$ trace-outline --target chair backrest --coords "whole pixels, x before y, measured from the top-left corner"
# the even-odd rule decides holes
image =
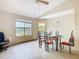
[[[45,41],[48,41],[49,36],[48,38],[49,34],[46,32],[45,31],[44,36]]]
[[[56,31],[55,34],[57,37],[59,35],[59,31]]]
[[[75,45],[74,41],[73,30],[71,33],[71,36],[69,40],[70,45],[73,46]]]
[[[48,33],[46,32],[44,32],[44,37],[48,37]]]
[[[0,32],[0,42],[3,42],[5,39],[4,33],[2,32]]]
[[[38,39],[40,40],[44,40],[47,34],[45,33],[47,32],[38,32]]]
[[[41,35],[39,31],[38,34],[38,39],[40,40]]]

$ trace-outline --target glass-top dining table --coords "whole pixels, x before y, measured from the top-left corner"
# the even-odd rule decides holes
[[[55,40],[56,46],[56,51],[58,51],[58,46],[61,47],[61,43],[60,45],[61,41],[61,39],[62,35],[59,35],[55,36],[50,36],[51,40]],[[59,41],[60,41],[60,42],[59,43]]]

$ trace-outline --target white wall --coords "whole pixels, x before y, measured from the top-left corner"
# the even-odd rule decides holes
[[[0,12],[0,31],[1,31],[5,33],[6,37],[10,38],[10,44],[14,44],[27,41],[34,39],[36,39],[36,36],[37,32],[36,34],[37,30],[37,21],[34,19],[29,18],[25,16],[16,15],[14,14],[1,11]],[[28,20],[32,21],[32,27],[33,25],[32,30],[32,35],[31,36],[17,37],[16,36],[16,20],[17,18],[22,19]]]
[[[75,27],[74,18],[75,17],[74,14],[68,14],[70,15],[60,16],[62,17],[57,17],[50,19],[47,20],[47,30],[48,32],[58,30],[61,35],[65,35],[68,36],[67,39],[69,38],[72,30],[74,30]]]

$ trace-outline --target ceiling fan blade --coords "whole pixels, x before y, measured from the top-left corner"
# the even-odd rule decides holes
[[[44,0],[38,0],[42,3],[48,5],[50,3],[48,1]]]

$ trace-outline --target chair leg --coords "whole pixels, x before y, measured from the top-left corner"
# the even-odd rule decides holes
[[[4,48],[5,52],[7,49],[8,48]]]
[[[45,43],[45,51],[48,51],[48,44]]]
[[[42,42],[39,42],[39,47],[42,48]]]
[[[48,51],[49,53],[49,44],[45,44],[45,51]]]
[[[60,39],[60,42],[59,43],[61,48],[61,37]]]
[[[61,45],[61,53],[62,51],[62,43]]]
[[[69,52],[71,55],[71,46],[69,46]]]
[[[63,44],[63,48],[64,50],[64,46]]]
[[[47,44],[47,50],[49,53],[49,44]]]
[[[45,52],[47,49],[47,44],[45,42]]]
[[[1,48],[0,46],[0,51],[6,51],[8,47],[9,46],[2,46]]]
[[[54,50],[54,46],[52,42],[52,50]]]

